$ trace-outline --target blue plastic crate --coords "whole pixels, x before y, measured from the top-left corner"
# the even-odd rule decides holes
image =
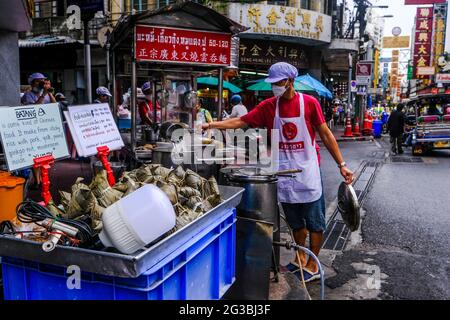
[[[123,300],[131,299],[136,300],[173,300],[220,299],[234,282],[235,278],[235,257],[236,217],[235,208],[225,212],[211,225],[195,234],[187,235],[184,243],[180,243],[179,247],[139,277],[135,278],[125,278],[105,276],[92,273],[82,272],[80,289],[68,289],[67,284],[68,276],[65,268],[9,257],[3,257],[2,264],[4,291],[5,300]]]
[[[130,129],[131,127],[131,119],[118,119],[118,129]]]

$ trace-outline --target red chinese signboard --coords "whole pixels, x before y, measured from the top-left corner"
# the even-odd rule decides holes
[[[137,61],[143,61],[205,65],[229,66],[231,62],[231,34],[200,31],[181,29],[137,25],[135,31],[135,57]]]
[[[405,5],[418,5],[431,4],[446,3],[446,0],[405,0]]]
[[[417,10],[415,25],[415,41],[413,57],[414,78],[419,79],[423,79],[424,75],[418,73],[418,68],[428,67],[432,66],[431,55],[433,39],[433,7],[418,7]]]

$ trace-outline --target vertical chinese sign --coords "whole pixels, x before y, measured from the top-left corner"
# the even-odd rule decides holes
[[[144,61],[166,63],[187,64],[217,66],[229,66],[231,62],[231,34],[190,30],[173,28],[147,26],[137,25],[135,32],[135,57],[137,61]]]
[[[434,38],[434,65],[436,66],[440,65],[438,63],[439,58],[444,54],[445,50],[445,42],[446,26],[446,22],[445,17],[446,13],[442,14],[436,14],[435,17],[434,21],[435,25]],[[447,8],[445,5],[444,9],[446,12]]]
[[[414,54],[413,58],[414,74],[414,78],[423,80],[424,76],[418,74],[418,68],[430,66],[432,65],[431,56],[432,45],[433,39],[433,7],[418,7],[417,10],[415,25],[415,31]]]

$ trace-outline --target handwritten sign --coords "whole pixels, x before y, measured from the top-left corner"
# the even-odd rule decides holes
[[[0,126],[1,138],[9,170],[13,171],[33,166],[33,159],[47,155],[51,155],[56,159],[67,158],[69,154],[63,127],[59,105],[55,104],[50,104],[14,107],[0,107]]]
[[[106,104],[98,104],[75,106],[69,107],[68,111],[64,112],[67,121],[77,150],[80,156],[91,156],[97,154],[97,147],[102,146],[107,146],[111,150],[117,150],[122,148],[124,144],[119,131],[110,110],[109,105],[105,103]]]

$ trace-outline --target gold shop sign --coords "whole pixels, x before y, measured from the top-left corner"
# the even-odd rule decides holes
[[[228,17],[251,29],[246,32],[250,33],[267,34],[302,38],[315,40],[328,43],[331,43],[331,32],[332,20],[330,16],[322,14],[318,12],[290,7],[274,5],[250,4],[230,3],[228,7]]]

